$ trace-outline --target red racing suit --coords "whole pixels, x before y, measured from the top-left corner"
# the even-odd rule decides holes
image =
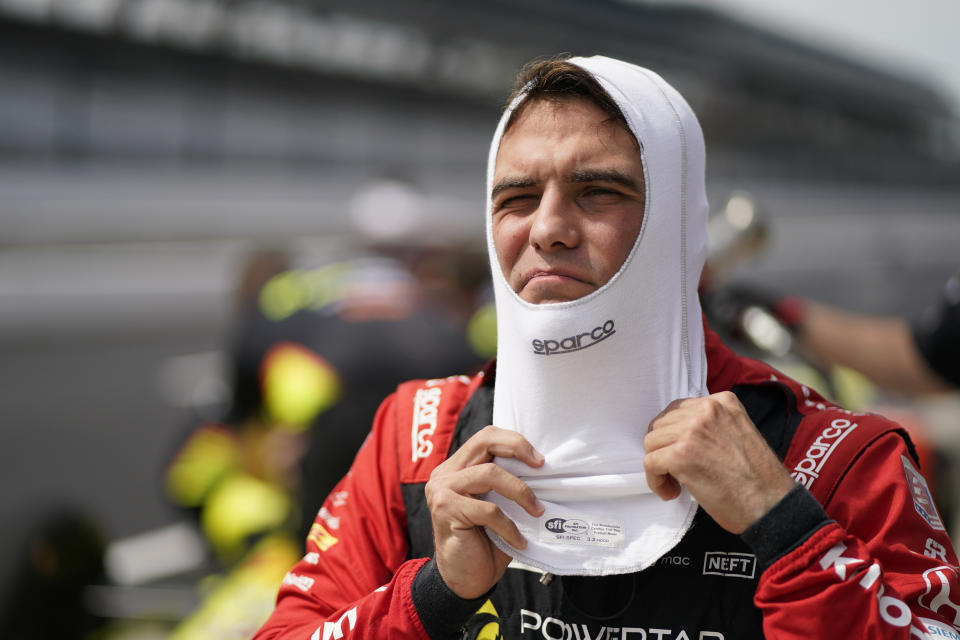
[[[845,411],[763,363],[737,356],[707,329],[709,392],[734,391],[766,440],[798,482],[793,491],[740,537],[723,530],[701,509],[679,545],[644,572],[619,576],[542,578],[540,571],[513,564],[487,598],[466,601],[447,590],[432,560],[431,524],[422,491],[432,469],[492,418],[493,364],[478,376],[405,383],[381,405],[372,430],[348,474],[324,502],[306,542],[307,553],[282,581],[275,611],[256,639],[340,640],[422,638],[518,638],[534,640],[623,640],[960,638],[960,571],[954,550],[918,467],[910,440],[897,425],[877,415]]]

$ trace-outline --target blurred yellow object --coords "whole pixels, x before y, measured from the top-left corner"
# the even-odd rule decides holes
[[[467,337],[471,347],[475,353],[486,359],[495,357],[497,350],[497,324],[495,307],[492,302],[479,308],[470,319],[467,329]]]
[[[777,369],[802,385],[814,390],[824,397],[830,399],[829,388],[830,390],[829,381],[819,371],[812,366],[800,360],[783,360],[771,359],[767,361]]]
[[[201,516],[201,527],[216,552],[228,563],[241,555],[249,538],[256,535],[274,531],[283,527],[291,514],[292,501],[284,492],[275,486],[243,473],[235,473],[220,482],[206,501]]]
[[[231,573],[218,582],[196,610],[172,631],[169,640],[246,640],[252,637],[269,616],[273,609],[277,592],[286,572],[300,558],[300,546],[287,534],[274,534],[263,539],[255,546]]]
[[[328,361],[302,345],[290,342],[282,342],[273,346],[264,358],[261,368],[263,403],[271,424],[297,432],[307,430],[316,416],[336,403],[339,398],[341,385],[336,370]]]
[[[199,507],[218,481],[238,467],[240,458],[237,440],[231,432],[221,425],[210,424],[199,427],[181,448],[166,471],[165,480],[167,494],[176,504],[186,507]]]
[[[293,270],[276,275],[267,282],[261,290],[259,296],[259,307],[264,316],[273,321],[280,321],[292,315],[297,311],[307,306],[309,299],[309,293],[304,285],[299,271]]]
[[[864,376],[858,372],[842,366],[833,366],[829,373],[829,379],[813,367],[801,361],[771,361],[772,365],[798,382],[818,392],[825,398],[851,411],[862,411],[874,404],[877,399],[877,388]]]
[[[342,298],[344,294],[345,278],[351,269],[350,263],[338,262],[308,271],[300,270],[292,270],[281,273],[268,280],[261,290],[259,296],[259,307],[264,316],[273,321],[281,321],[304,309],[320,309]]]
[[[844,366],[834,366],[831,372],[832,379],[838,402],[841,406],[853,411],[861,411],[874,404],[877,400],[877,388],[868,378],[859,372]]]

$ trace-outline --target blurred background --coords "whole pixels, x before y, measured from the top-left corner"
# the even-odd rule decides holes
[[[179,526],[197,519],[170,495],[170,464],[197,425],[237,422],[238,388],[264,380],[260,349],[248,371],[242,371],[243,309],[264,305],[263,286],[279,273],[300,274],[365,256],[363,283],[416,281],[422,300],[442,298],[443,314],[465,332],[475,310],[483,308],[483,181],[488,141],[516,70],[532,57],[560,53],[613,55],[654,68],[681,91],[699,116],[708,142],[708,192],[718,206],[733,192],[748,192],[765,218],[765,243],[726,277],[856,310],[919,319],[960,264],[960,41],[947,29],[960,21],[956,2],[690,2],[591,0],[489,0],[485,2],[338,0],[0,0],[0,517],[4,523],[0,581],[15,575],[33,524],[51,513],[68,514],[89,529],[93,548],[164,532],[196,576],[149,590],[171,571],[123,565],[131,547],[117,547],[82,602],[102,620],[151,619],[160,638],[201,601],[195,578],[227,563]],[[326,300],[295,303],[279,320],[307,306],[322,318],[332,315]],[[472,342],[478,363],[489,351]]]

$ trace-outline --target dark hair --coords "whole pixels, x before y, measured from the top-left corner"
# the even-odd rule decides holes
[[[620,122],[629,131],[625,117],[617,104],[589,72],[569,62],[567,56],[535,59],[525,64],[517,76],[514,87],[507,101],[507,106],[521,94],[525,95],[523,102],[512,113],[505,129],[509,129],[526,107],[533,102],[541,100],[555,102],[568,99],[580,98],[589,100],[609,115],[610,120]]]

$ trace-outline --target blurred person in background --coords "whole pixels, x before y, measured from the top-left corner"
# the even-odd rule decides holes
[[[44,504],[36,512],[18,512],[19,521],[4,523],[6,542],[12,542],[6,549],[15,567],[11,574],[0,577],[0,638],[7,640],[40,640],[62,638],[67,640],[88,638],[105,626],[105,620],[89,610],[85,591],[89,585],[101,583],[104,579],[104,562],[105,536],[93,518],[72,507],[54,507]],[[16,536],[14,541],[8,539],[11,532]]]
[[[794,295],[782,296],[763,286],[738,282],[732,274],[750,259],[765,251],[772,224],[765,207],[746,191],[735,191],[710,214],[708,225],[710,248],[700,285],[700,300],[711,327],[741,354],[763,359],[803,384],[851,410],[876,412],[896,420],[910,435],[920,460],[920,471],[927,480],[949,532],[955,532],[958,501],[954,459],[959,455],[955,411],[948,396],[943,404],[919,402],[960,387],[960,313],[957,308],[960,297],[957,275],[947,280],[938,305],[928,309],[912,327],[903,317],[855,313]]]
[[[469,339],[468,330],[483,293],[488,274],[483,254],[460,243],[437,244],[416,218],[402,233],[366,231],[359,222],[363,245],[354,255],[314,267],[296,267],[284,252],[263,251],[252,254],[242,269],[238,291],[237,327],[231,345],[232,402],[222,420],[206,421],[193,430],[167,469],[166,486],[172,501],[197,513],[204,533],[220,560],[233,570],[219,590],[174,632],[172,638],[248,638],[268,615],[279,579],[296,557],[290,558],[293,541],[305,538],[324,499],[347,471],[368,430],[380,401],[406,379],[437,376],[452,370],[475,371],[489,355],[475,327]],[[381,209],[368,224],[389,223],[390,209]]]
[[[960,389],[960,271],[947,280],[938,304],[930,308],[918,322],[912,325],[901,317],[872,315],[852,312],[797,296],[780,297],[748,287],[739,287],[736,295],[744,301],[755,302],[767,307],[795,335],[801,349],[816,361],[826,365],[841,365],[858,371],[880,387],[909,395],[937,394]]]
[[[407,382],[385,400],[350,472],[333,491],[307,537],[307,554],[283,579],[275,611],[257,638],[635,637],[707,638],[905,638],[955,634],[956,555],[919,472],[909,439],[894,422],[841,409],[767,365],[734,355],[703,322],[696,292],[706,246],[705,152],[698,123],[683,98],[654,73],[624,62],[598,56],[541,62],[525,69],[494,137],[488,167],[486,223],[498,322],[497,360],[477,376]]]
[[[910,433],[921,460],[921,467],[949,531],[955,536],[960,502],[955,460],[960,453],[955,409],[949,399],[938,409],[915,402],[939,397],[960,390],[960,276],[959,272],[948,279],[936,304],[932,305],[913,323],[900,316],[857,313],[796,295],[779,295],[763,287],[733,283],[708,292],[706,308],[725,318],[736,336],[745,337],[745,314],[761,309],[768,313],[784,334],[792,352],[813,368],[794,371],[807,385],[826,389],[832,396],[842,398],[847,406],[860,410],[874,410],[896,419]]]

